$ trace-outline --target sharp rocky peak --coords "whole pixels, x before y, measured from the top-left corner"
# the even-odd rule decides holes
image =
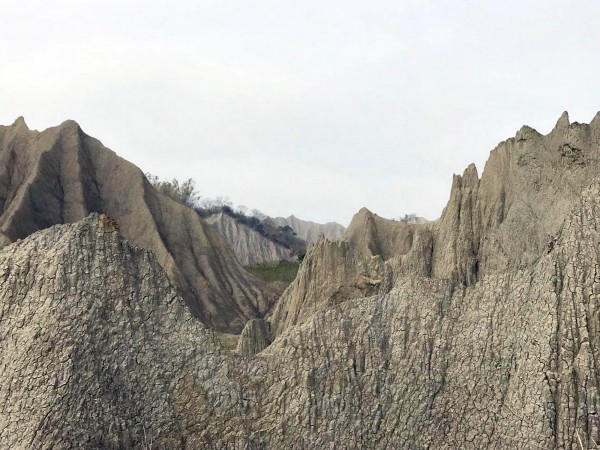
[[[556,124],[554,129],[556,130],[569,128],[570,124],[569,115],[567,111],[564,111],[561,115]]]
[[[25,120],[23,116],[19,116],[14,122],[11,126],[11,127],[20,128],[22,127],[28,130],[28,127]]]

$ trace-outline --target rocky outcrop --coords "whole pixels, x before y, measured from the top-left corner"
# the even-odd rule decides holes
[[[279,334],[285,329],[304,321],[315,313],[350,299],[379,292],[384,270],[381,258],[375,256],[371,258],[356,255],[350,251],[347,243],[343,241],[332,242],[322,238],[316,243],[310,246],[295,279],[283,294],[268,317],[273,335]]]
[[[267,238],[255,230],[237,221],[227,214],[220,212],[206,217],[206,222],[214,226],[217,231],[226,239],[241,264],[245,266],[267,262],[271,262],[292,259],[293,257],[291,250]]]
[[[353,218],[349,227],[346,232],[344,239],[355,252],[360,255],[373,256],[379,256],[385,261],[397,255],[402,255],[407,253],[411,249],[416,227],[412,224],[397,222],[383,218],[371,212],[366,208],[362,208]]]
[[[335,222],[329,222],[325,224],[321,224],[296,218],[293,214],[286,218],[281,217],[273,218],[269,218],[278,226],[290,226],[294,231],[298,237],[309,243],[316,242],[321,235],[330,240],[336,240],[341,238],[345,232],[345,228],[341,225]]]
[[[429,232],[414,225],[385,219],[378,216],[363,208],[354,217],[343,240],[333,242],[322,237],[310,247],[300,267],[297,277],[284,293],[268,316],[273,334],[280,333],[287,328],[303,322],[317,312],[351,299],[387,292],[391,288],[394,276],[408,269],[416,274],[425,275],[429,273],[431,249],[431,239]]]
[[[0,386],[0,447],[8,449],[33,448],[39,449],[64,448],[111,449],[150,448],[157,440],[186,426],[186,417],[197,402],[231,402],[228,397],[237,395],[223,374],[221,351],[212,333],[194,319],[153,255],[146,250],[135,248],[119,237],[117,223],[107,217],[95,214],[75,224],[55,226],[6,247],[0,254],[0,373],[4,381]],[[209,380],[213,391],[190,397],[190,388],[202,380]]]
[[[268,322],[262,319],[253,319],[247,322],[239,338],[236,352],[244,356],[252,356],[262,351],[270,345],[270,331]]]
[[[554,248],[529,268],[490,275],[475,285],[459,287],[450,280],[408,276],[399,278],[389,294],[351,301],[314,315],[301,326],[288,329],[262,355],[274,362],[272,392],[290,396],[288,402],[279,399],[278,404],[296,405],[302,413],[290,406],[279,410],[285,438],[276,438],[275,444],[295,443],[296,447],[326,448],[330,443],[349,448],[593,448],[600,439],[599,421],[595,410],[600,399],[597,363],[600,347],[596,315],[600,306],[600,279],[597,270],[600,253],[600,184],[593,185],[565,221]],[[299,423],[305,434],[296,433],[292,423]],[[286,380],[284,390],[276,380]]]
[[[600,173],[600,119],[596,118],[589,124],[569,123],[568,115],[564,113],[553,130],[546,137],[529,127],[523,127],[515,137],[501,143],[492,151],[480,180],[475,165],[470,165],[461,176],[454,176],[449,202],[438,221],[422,224],[403,224],[383,219],[362,210],[354,217],[344,239],[347,244],[347,253],[354,256],[352,262],[332,250],[328,254],[308,261],[314,270],[344,267],[345,281],[325,281],[326,276],[308,277],[306,283],[293,283],[272,312],[272,328],[276,333],[291,324],[282,319],[292,311],[295,318],[310,317],[317,309],[328,306],[331,290],[370,293],[364,290],[355,291],[356,279],[364,276],[364,267],[377,254],[385,263],[372,278],[392,280],[406,274],[423,275],[472,286],[488,274],[499,274],[510,270],[529,267],[542,257],[555,240],[560,224],[585,187]],[[380,283],[379,293],[390,290],[392,282]]]
[[[487,273],[499,273],[518,267],[527,267],[543,255],[549,244],[555,237],[560,224],[582,191],[600,173],[600,124],[596,119],[589,124],[569,123],[568,115],[565,111],[550,134],[545,136],[528,127],[524,127],[512,138],[499,144],[491,153],[480,180],[475,166],[471,165],[462,176],[455,176],[449,202],[435,228],[436,242],[434,249],[432,275],[439,278],[450,278],[472,284]]]
[[[391,222],[361,209],[343,241],[332,242],[322,238],[310,248],[291,290],[305,297],[282,299],[271,318],[275,339],[268,337],[269,324],[261,318],[247,323],[235,352],[224,351],[214,333],[192,317],[153,254],[120,239],[116,222],[95,214],[74,224],[51,227],[0,250],[0,410],[0,448],[209,448],[290,449],[323,448],[555,449],[596,448],[600,443],[600,367],[600,178],[590,169],[564,167],[565,176],[590,176],[589,185],[574,193],[583,180],[551,180],[561,186],[570,182],[571,190],[555,192],[557,208],[541,212],[552,218],[530,217],[534,224],[558,223],[546,245],[514,235],[512,244],[501,239],[500,229],[528,232],[515,203],[483,205],[492,172],[485,171],[480,181],[473,167],[455,179],[451,200],[439,222],[422,225]],[[600,118],[588,126],[570,125],[568,129],[597,140]],[[585,153],[587,164],[594,164],[597,148],[591,145]],[[501,217],[505,218],[494,226],[484,227],[486,217]],[[572,201],[561,219],[557,218],[568,196]],[[492,259],[492,248],[508,253],[501,253],[497,262]],[[488,244],[485,237],[496,236],[500,241]],[[506,184],[506,199],[515,198]],[[558,125],[566,130],[564,117]],[[474,258],[479,267],[467,264]]]
[[[223,238],[208,225],[192,210],[158,193],[147,180],[139,168],[119,157],[97,140],[86,135],[74,121],[68,121],[57,127],[40,132],[29,130],[21,117],[11,127],[0,127],[0,246],[4,245],[56,224],[71,223],[82,219],[92,212],[103,212],[118,221],[122,235],[135,245],[153,251],[159,262],[180,290],[186,302],[196,316],[204,322],[224,331],[239,332],[248,319],[262,316],[270,307],[273,298],[263,292],[263,284],[243,270]]]
[[[302,324],[286,329],[268,348],[252,358],[223,353],[213,333],[192,318],[152,255],[119,239],[114,221],[99,216],[37,233],[0,251],[0,371],[5,382],[0,385],[0,446],[8,448],[200,448],[374,448],[466,448],[592,448],[600,441],[598,360],[600,356],[600,335],[596,321],[600,310],[600,184],[596,183],[584,193],[559,231],[554,247],[529,268],[488,275],[474,285],[457,285],[455,281],[413,275],[399,277],[387,294],[352,300],[314,314]],[[264,338],[264,321],[247,326],[250,334]]]

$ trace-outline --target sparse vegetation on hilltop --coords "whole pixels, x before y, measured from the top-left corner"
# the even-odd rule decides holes
[[[180,182],[176,179],[169,181],[160,180],[158,176],[147,173],[146,176],[152,185],[161,193],[172,199],[189,207],[195,208],[199,204],[201,197],[195,186],[195,181],[191,178],[183,182]]]
[[[174,178],[170,181],[160,180],[158,176],[147,173],[146,175],[151,184],[160,192],[172,199],[194,209],[201,217],[205,218],[211,215],[221,213],[228,215],[237,221],[253,229],[265,237],[282,246],[291,250],[296,255],[303,255],[306,250],[306,242],[297,237],[296,233],[289,225],[279,226],[270,218],[255,208],[249,215],[248,208],[241,206],[234,208],[233,203],[226,197],[219,197],[213,198],[203,197],[196,189],[195,181],[191,178],[183,182]]]

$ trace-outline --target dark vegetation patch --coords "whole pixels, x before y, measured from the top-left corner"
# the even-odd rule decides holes
[[[300,265],[300,260],[289,261],[283,260],[276,262],[268,262],[249,266],[245,266],[246,271],[247,271],[258,278],[268,282],[281,281],[285,282],[289,284],[295,279]]]
[[[584,166],[586,162],[584,153],[581,149],[574,147],[569,144],[563,144],[559,149],[560,155],[563,161],[564,161],[570,165],[575,165]]]

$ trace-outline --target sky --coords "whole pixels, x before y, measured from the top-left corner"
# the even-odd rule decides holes
[[[383,217],[393,218],[412,213],[431,219],[438,218],[449,197],[452,176],[474,162],[481,173],[490,151],[526,123],[544,134],[550,131],[563,111],[568,110],[571,120],[588,123],[600,108],[600,4],[598,0],[493,1],[313,0],[236,1],[196,0],[166,1],[0,0],[0,124],[10,125],[18,116],[24,116],[30,128],[41,130],[73,118],[86,132],[144,170],[162,178],[194,179],[200,193],[207,197],[226,196],[234,203],[275,216],[294,216],[319,222],[336,221],[345,225],[363,205]]]

